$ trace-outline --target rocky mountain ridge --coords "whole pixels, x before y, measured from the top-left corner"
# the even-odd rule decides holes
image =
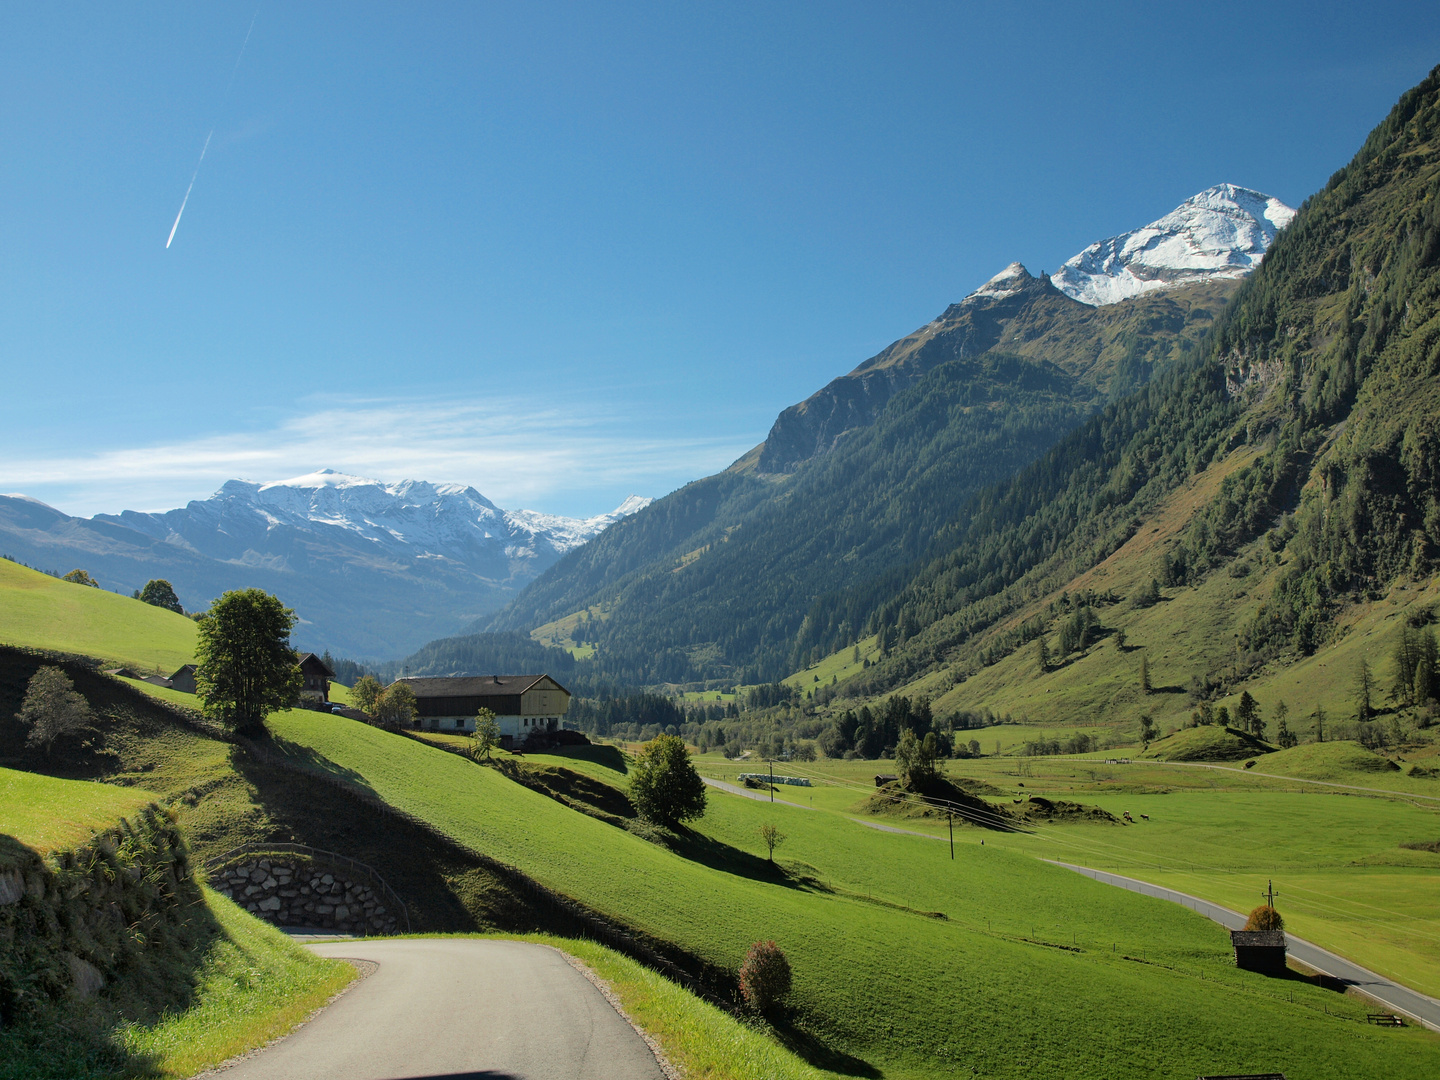
[[[1295,216],[1293,210],[1275,198],[1229,183],[1199,193],[1164,217],[1141,228],[1093,244],[1066,262],[1056,274],[1035,276],[1016,261],[931,321],[779,414],[766,440],[731,467],[765,474],[788,473],[808,459],[831,452],[847,432],[874,422],[891,398],[942,362],[973,357],[998,347],[1024,355],[1019,345],[1047,334],[1058,319],[1084,320],[1088,311],[1190,287],[1221,288],[1247,275],[1258,265],[1277,234]]]

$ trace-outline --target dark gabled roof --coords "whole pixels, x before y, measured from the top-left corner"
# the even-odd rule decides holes
[[[198,672],[198,666],[192,663],[188,663],[183,665],[168,677],[173,680],[186,673],[194,675]]]
[[[405,677],[395,680],[409,686],[417,697],[435,698],[452,697],[480,697],[504,695],[519,695],[530,689],[541,680],[547,678],[568,696],[570,692],[551,677],[543,673],[536,675],[447,676],[443,677]]]
[[[312,652],[308,652],[300,655],[297,661],[297,666],[304,667],[308,662],[313,660],[325,673],[328,678],[335,678],[335,673],[323,660],[323,659]]]

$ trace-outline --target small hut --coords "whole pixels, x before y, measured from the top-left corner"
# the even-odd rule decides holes
[[[1273,976],[1285,974],[1287,953],[1285,934],[1282,930],[1255,931],[1250,930],[1230,930],[1236,965],[1241,969]]]

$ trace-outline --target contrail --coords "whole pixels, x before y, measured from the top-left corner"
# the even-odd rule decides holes
[[[193,188],[215,129],[212,127],[205,141],[195,169],[166,242],[164,249],[168,250],[172,243],[190,194]],[[235,78],[258,16],[258,9],[253,16],[230,76],[221,103],[221,109],[228,100]]]
[[[213,133],[213,128],[208,135],[194,173],[186,192],[167,240],[165,247],[167,251],[172,242],[189,196],[193,187],[206,152]]]

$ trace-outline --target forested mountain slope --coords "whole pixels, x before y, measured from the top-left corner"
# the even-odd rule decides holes
[[[863,582],[922,556],[934,535],[974,493],[1031,462],[1106,400],[1192,353],[1235,286],[1233,282],[1206,283],[1097,308],[1076,302],[1017,265],[863,367],[879,378],[903,369],[908,384],[888,399],[873,420],[837,405],[810,435],[809,457],[785,474],[769,472],[762,446],[727,472],[693,483],[626,520],[566,557],[487,626],[494,630],[528,630],[582,612],[587,616],[582,638],[596,647],[596,665],[606,676],[633,683],[715,678],[755,681],[777,678],[805,659],[811,646],[797,652],[794,639],[808,605],[827,591]]]
[[[982,494],[938,533],[927,556],[898,574],[825,596],[812,607],[800,638],[800,648],[843,648],[855,627],[882,631],[894,648],[853,690],[874,693],[929,673],[951,669],[962,679],[1006,652],[1055,630],[1054,609],[1035,606],[1084,581],[1091,568],[1160,528],[1158,518],[1188,484],[1204,494],[1169,532],[1164,550],[1147,552],[1166,597],[1202,587],[1222,566],[1238,577],[1264,571],[1258,602],[1216,622],[1232,669],[1306,655],[1333,636],[1336,617],[1350,605],[1376,598],[1402,577],[1426,583],[1440,562],[1440,82],[1440,68],[1399,102],[1353,160],[1304,206],[1223,315],[1200,358],[1172,369],[1131,397],[1111,404],[1019,476]],[[1135,605],[1154,601],[1152,596],[1119,597]],[[1210,469],[1218,474],[1214,484],[1197,484]]]

